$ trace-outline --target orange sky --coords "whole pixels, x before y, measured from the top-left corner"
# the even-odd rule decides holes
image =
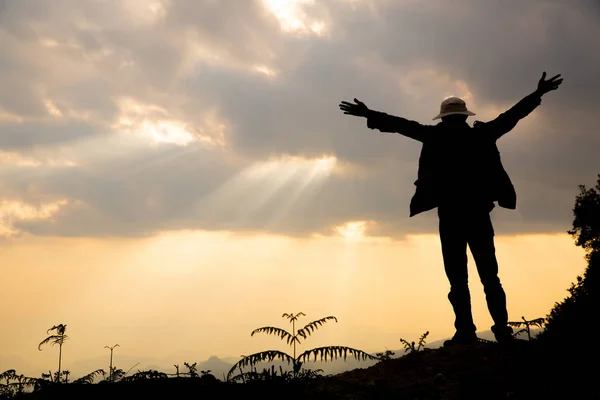
[[[4,270],[0,302],[4,304],[3,318],[5,329],[0,330],[0,343],[11,343],[3,348],[3,354],[19,355],[41,372],[54,366],[56,350],[49,347],[40,353],[36,346],[45,336],[45,331],[54,324],[65,323],[71,338],[65,345],[64,368],[76,360],[103,356],[105,345],[120,343],[119,354],[164,357],[177,353],[201,360],[212,356],[236,356],[275,347],[283,349],[275,337],[249,337],[253,329],[267,324],[288,328],[281,314],[301,311],[308,315],[303,322],[329,315],[335,315],[340,321],[322,328],[307,345],[345,345],[371,352],[400,348],[399,338],[415,339],[426,330],[430,331],[429,342],[452,335],[453,314],[446,297],[448,286],[443,270],[438,238],[434,235],[411,236],[404,241],[366,238],[359,236],[300,239],[260,235],[251,236],[198,232],[164,233],[156,238],[106,240],[23,237],[1,247]],[[500,275],[508,296],[508,307],[511,319],[543,317],[555,303],[565,297],[567,288],[584,267],[583,253],[574,246],[570,237],[565,235],[526,235],[497,238],[497,249],[501,270]],[[474,316],[479,330],[487,330],[491,324],[480,284],[470,258],[470,271]]]

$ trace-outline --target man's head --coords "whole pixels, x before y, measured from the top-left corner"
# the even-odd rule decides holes
[[[440,112],[433,120],[441,118],[444,122],[448,121],[455,122],[465,122],[468,116],[473,116],[476,114],[466,109],[466,103],[461,99],[457,97],[451,97],[444,100],[441,104],[440,108]]]

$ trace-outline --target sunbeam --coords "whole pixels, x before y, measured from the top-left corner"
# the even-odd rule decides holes
[[[246,222],[258,213],[267,213],[268,224],[281,219],[292,208],[299,198],[306,194],[310,187],[321,182],[333,173],[337,161],[335,157],[307,158],[292,156],[285,156],[256,163],[243,170],[198,202],[196,211],[214,221],[227,221],[231,223],[242,223]]]
[[[256,189],[258,192],[254,197],[247,200],[245,206],[248,215],[260,210],[278,192],[283,189],[283,187],[297,179],[296,175],[303,175],[302,167],[296,163],[288,162],[278,165],[277,161],[272,162],[273,166],[269,168],[269,171],[276,171],[277,173],[259,181],[257,181]]]
[[[325,179],[316,179],[320,177],[322,178],[328,176],[323,173],[323,167],[322,160],[318,160],[315,164],[310,172],[304,175],[300,181],[295,184],[292,191],[288,195],[286,199],[280,203],[277,209],[266,223],[267,228],[274,228],[290,211],[301,197],[310,195],[314,195],[317,189],[321,188],[321,184]]]

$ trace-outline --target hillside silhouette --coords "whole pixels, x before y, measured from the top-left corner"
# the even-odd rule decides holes
[[[595,324],[598,313],[598,269],[600,265],[600,174],[596,186],[592,188],[580,187],[580,192],[575,201],[573,228],[568,231],[575,240],[575,244],[586,250],[587,265],[582,275],[575,278],[565,298],[555,304],[544,321],[542,329],[533,329],[528,338],[499,343],[489,340],[482,340],[476,344],[447,346],[433,349],[426,346],[407,346],[405,355],[396,358],[391,354],[399,351],[380,353],[374,365],[332,375],[314,374],[295,375],[274,365],[250,365],[250,372],[241,383],[219,381],[210,371],[198,370],[196,364],[186,366],[189,373],[176,377],[156,370],[138,371],[128,376],[121,373],[111,384],[106,378],[107,374],[101,370],[93,371],[89,376],[67,383],[64,379],[59,384],[50,377],[45,379],[24,377],[9,369],[0,375],[0,399],[117,399],[136,398],[153,399],[198,397],[207,398],[258,397],[262,398],[367,399],[391,398],[400,399],[472,399],[559,398],[600,398],[600,388],[596,380],[598,349],[595,343]],[[60,325],[57,336],[48,336],[60,345],[64,339],[66,325]]]

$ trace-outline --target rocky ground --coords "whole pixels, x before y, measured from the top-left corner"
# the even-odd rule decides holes
[[[516,341],[510,345],[500,345],[496,343],[483,343],[471,346],[456,346],[412,353],[400,358],[381,362],[369,368],[352,370],[323,380],[313,393],[342,398],[396,398],[419,399],[456,399],[469,398],[492,399],[514,398],[527,392],[528,383],[532,383],[533,376],[528,376],[526,367],[535,350],[530,343],[523,341]]]

